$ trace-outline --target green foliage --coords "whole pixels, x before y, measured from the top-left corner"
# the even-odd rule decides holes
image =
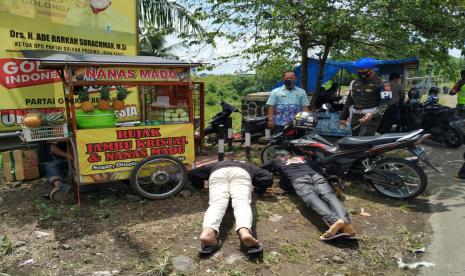
[[[379,0],[370,0],[337,1],[323,0],[319,1],[309,0],[278,1],[270,0],[246,0],[224,1],[208,0],[202,2],[202,7],[197,10],[196,17],[210,20],[213,26],[212,30],[208,35],[211,41],[214,37],[221,36],[226,38],[231,42],[239,42],[246,46],[240,55],[244,58],[254,60],[253,68],[259,73],[260,63],[283,59],[291,64],[307,62],[308,51],[314,52],[323,65],[328,57],[338,58],[370,56],[381,59],[386,58],[402,58],[412,56],[433,60],[445,67],[449,62],[447,49],[454,48],[463,49],[465,34],[464,5],[462,1],[401,0],[397,1]],[[306,72],[302,71],[302,82],[306,83]],[[272,70],[276,68],[266,65],[264,70]],[[228,57],[236,58],[238,54],[234,53]],[[260,84],[257,88],[263,88],[269,86]],[[271,74],[274,80],[275,75]]]
[[[210,106],[212,106],[217,104],[217,101],[211,96],[207,96],[205,103]]]
[[[187,34],[194,33],[203,33],[204,29],[197,20],[197,18],[188,11],[183,5],[179,3],[181,1],[159,0],[154,1],[152,0],[138,0],[139,8],[139,22],[142,27],[150,27],[158,30],[162,29],[171,31],[175,31]]]
[[[204,81],[206,89],[205,90],[206,95],[205,96],[205,124],[207,125],[210,120],[216,113],[221,111],[221,107],[219,104],[222,98],[228,103],[240,109],[241,105],[242,95],[235,89],[234,84],[238,78],[242,78],[244,76],[232,75],[205,75],[207,76],[198,77],[198,76],[193,79],[196,81]],[[241,122],[241,114],[237,113],[232,114],[233,122],[233,128],[236,132],[240,130]]]
[[[4,235],[0,235],[0,257],[2,257],[7,254],[11,253],[13,250],[13,244],[11,240],[11,239]]]
[[[55,207],[50,205],[46,202],[41,199],[37,199],[34,201],[35,205],[35,206],[39,211],[40,220],[47,220],[56,218],[58,215],[58,211]]]
[[[146,34],[140,37],[139,48],[139,55],[146,56],[154,56],[166,58],[179,59],[173,52],[176,48],[187,46],[181,42],[166,47],[166,33],[157,30],[151,29]]]
[[[284,56],[279,56],[264,60],[259,63],[256,68],[256,78],[258,91],[270,91],[273,86],[283,78],[283,73],[287,71],[293,71],[293,68],[296,64]]]

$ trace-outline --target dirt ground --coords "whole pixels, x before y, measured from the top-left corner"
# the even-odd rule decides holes
[[[187,192],[165,200],[148,201],[126,195],[131,193],[129,187],[123,183],[118,183],[81,196],[81,206],[53,204],[41,196],[50,188],[43,179],[26,183],[0,186],[0,272],[10,275],[225,275],[414,275],[418,271],[404,270],[397,267],[397,258],[402,257],[405,262],[417,261],[422,258],[412,253],[413,249],[424,247],[427,242],[425,199],[421,197],[405,202],[390,200],[379,196],[370,187],[354,182],[346,189],[344,203],[350,211],[352,219],[361,240],[357,242],[342,241],[329,243],[320,242],[318,237],[326,230],[324,224],[314,213],[303,206],[294,194],[286,194],[275,185],[265,196],[254,196],[253,205],[256,233],[264,248],[263,258],[256,260],[246,260],[240,250],[231,209],[227,213],[220,231],[223,245],[220,251],[209,259],[199,259],[197,252],[203,215],[208,205],[208,191],[195,191],[187,186]],[[181,255],[192,261],[192,272],[186,273],[174,268],[171,259]],[[362,207],[365,213],[361,214]]]

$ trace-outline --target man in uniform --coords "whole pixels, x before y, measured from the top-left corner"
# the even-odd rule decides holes
[[[457,94],[457,115],[462,118],[465,118],[465,69],[461,70],[461,78],[454,86],[448,94],[453,95]]]
[[[388,106],[388,101],[392,99],[392,94],[389,83],[383,84],[380,78],[377,77],[372,69],[376,64],[376,60],[369,58],[363,58],[355,62],[355,64],[359,78],[351,82],[351,90],[346,101],[342,112],[340,116],[339,126],[343,129],[350,119],[353,136],[370,136],[375,135],[384,112]]]
[[[273,130],[273,133],[281,132],[286,124],[294,119],[294,116],[301,111],[308,111],[309,101],[306,92],[301,88],[295,86],[296,77],[294,72],[286,72],[283,79],[284,85],[273,90],[266,104],[268,107],[268,128]]]
[[[396,73],[391,73],[389,77],[389,82],[392,93],[392,99],[388,102],[389,106],[385,112],[383,116],[382,120],[378,129],[378,132],[382,134],[387,133],[391,131],[393,125],[399,121],[400,117],[400,109],[404,102],[405,98],[405,92],[404,88],[401,83],[401,78],[400,74]]]

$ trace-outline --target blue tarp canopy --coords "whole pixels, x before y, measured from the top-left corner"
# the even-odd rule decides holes
[[[334,77],[341,69],[345,69],[352,73],[356,73],[355,65],[355,61],[339,61],[327,60],[325,64],[322,85]],[[307,87],[306,91],[311,93],[316,90],[316,85],[319,68],[318,59],[309,59],[308,72],[308,80]],[[413,57],[413,58],[402,59],[398,60],[376,60],[376,66],[389,65],[416,64],[418,64],[418,59]],[[301,87],[301,64],[294,69],[297,79],[296,85]],[[282,85],[284,83],[281,81],[273,87],[273,89]]]

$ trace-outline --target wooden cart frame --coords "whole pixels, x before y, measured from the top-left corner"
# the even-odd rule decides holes
[[[79,86],[98,86],[109,85],[113,86],[117,85],[132,86],[155,86],[170,87],[175,95],[179,88],[188,93],[188,102],[189,124],[193,125],[195,142],[201,148],[204,130],[204,82],[193,82],[191,79],[191,69],[201,65],[198,63],[193,63],[176,60],[169,60],[156,57],[128,56],[116,56],[96,55],[73,53],[68,53],[49,51],[32,50],[30,51],[22,51],[25,59],[37,61],[41,69],[56,70],[62,80],[65,100],[65,112],[68,123],[69,133],[70,131],[69,140],[72,147],[68,149],[73,153],[74,159],[73,166],[70,166],[73,171],[73,177],[77,185],[78,201],[79,203],[79,188],[81,185],[81,170],[78,158],[78,152],[76,141],[79,134],[76,117],[75,89]],[[142,69],[149,68],[173,68],[185,70],[187,76],[181,75],[185,78],[178,80],[139,80],[141,79],[129,80],[115,79],[109,80],[81,79],[76,77],[76,72],[80,69],[91,68],[110,68],[138,68]],[[146,106],[144,94],[141,89],[137,89],[138,93],[141,113],[140,119],[141,123],[146,121]],[[132,169],[137,169],[142,161],[151,162],[158,157],[150,156],[142,160]],[[166,175],[153,176],[155,172],[150,179],[162,178],[165,182]],[[177,192],[182,188],[182,183],[181,187],[177,187],[173,194]],[[194,147],[194,143],[189,143],[188,147]],[[166,155],[167,160],[172,159],[176,159]],[[168,196],[156,197],[152,198],[163,198]],[[187,176],[183,176],[184,182]],[[151,198],[140,193],[144,197]],[[143,128],[143,126],[139,126],[136,128]],[[184,167],[184,174],[187,174]]]

